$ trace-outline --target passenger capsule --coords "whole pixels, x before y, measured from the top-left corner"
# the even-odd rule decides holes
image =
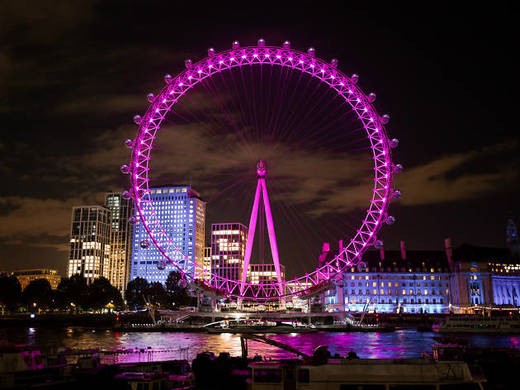
[[[391,216],[389,216],[387,217],[385,222],[389,225],[390,225],[394,224],[396,220],[395,217]]]
[[[122,166],[121,164],[120,171],[124,174],[128,174],[130,173],[130,169],[128,165],[124,164]]]
[[[376,94],[372,92],[373,93],[370,93],[368,97],[368,101],[371,103],[375,102],[376,98]]]
[[[157,263],[157,269],[161,271],[165,269],[166,267],[166,266],[165,262],[161,261]]]
[[[155,95],[153,93],[149,93],[147,96],[147,100],[151,103],[155,100]]]
[[[168,84],[170,84],[173,78],[170,74],[166,74],[164,77],[165,82]]]
[[[150,245],[150,244],[149,240],[145,239],[140,242],[140,247],[143,249],[147,249]]]
[[[122,192],[122,196],[123,198],[128,200],[129,199],[131,198],[131,195],[129,191],[126,190]]]
[[[133,225],[137,223],[138,222],[138,218],[137,217],[132,215],[132,217],[131,215],[128,219],[128,222]]]
[[[352,74],[350,78],[352,83],[357,84],[357,83],[359,79],[359,75],[355,74]]]
[[[283,42],[283,48],[285,49],[289,49],[291,48],[291,44],[290,41],[287,40]]]
[[[309,49],[308,47],[307,53],[309,56],[314,57],[315,55],[315,48],[311,47]]]
[[[390,116],[388,114],[384,114],[381,118],[381,122],[384,124],[385,124],[389,123],[390,119]]]
[[[399,144],[399,140],[396,138],[392,139],[389,143],[390,147],[393,149],[395,149]]]
[[[265,47],[265,40],[262,38],[261,37],[258,41],[258,42],[257,46],[260,47]]]
[[[183,278],[178,281],[178,287],[180,287],[182,289],[186,288],[188,284],[188,282]]]
[[[396,189],[392,191],[392,197],[395,199],[400,199],[402,196],[402,194],[400,190]]]
[[[394,170],[393,168],[394,173],[401,173],[403,170],[404,169],[402,165],[401,164],[397,164],[393,166]]]
[[[134,123],[138,125],[140,124],[142,119],[140,115],[135,115],[133,118]]]
[[[193,64],[191,59],[187,59],[186,61],[185,59],[185,65],[186,69],[191,70],[193,65]]]
[[[333,58],[331,61],[331,66],[335,68],[339,67],[338,66],[339,61],[338,60],[337,58]]]
[[[235,50],[240,48],[240,44],[239,41],[235,40],[236,41],[233,41],[232,45],[232,49],[234,49]]]
[[[214,48],[209,48],[208,51],[208,56],[211,57],[215,56],[215,52]]]
[[[132,149],[134,145],[134,141],[131,139],[126,139],[124,142],[125,146],[130,149]]]
[[[376,240],[373,246],[377,249],[381,249],[382,248],[384,244],[383,245],[383,241],[379,240]]]

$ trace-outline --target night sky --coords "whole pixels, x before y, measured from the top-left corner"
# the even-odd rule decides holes
[[[455,245],[466,243],[487,246],[505,246],[505,222],[511,217],[520,223],[519,144],[514,93],[517,76],[513,58],[518,45],[518,8],[507,2],[417,2],[413,3],[391,2],[241,2],[204,8],[204,2],[60,1],[3,1],[0,16],[0,104],[1,127],[0,271],[43,266],[66,270],[71,206],[102,203],[104,191],[125,189],[126,182],[118,168],[129,156],[121,141],[136,134],[131,116],[147,109],[146,93],[161,91],[164,73],[176,74],[184,68],[184,59],[202,60],[209,46],[219,50],[229,49],[233,40],[252,45],[261,37],[275,46],[289,39],[293,48],[305,50],[312,45],[321,59],[338,58],[341,71],[360,74],[359,86],[366,92],[376,91],[378,112],[392,115],[387,131],[401,142],[393,157],[406,168],[396,181],[404,196],[389,209],[398,221],[381,234],[387,248],[397,248],[400,239],[406,240],[408,249],[441,249],[444,237],[452,237]],[[155,180],[176,184],[191,183],[208,202],[208,223],[239,218],[246,225],[255,184],[253,168],[257,158],[269,157],[273,171],[273,212],[286,265],[298,274],[298,260],[287,255],[308,245],[306,264],[310,267],[322,240],[337,241],[345,232],[337,230],[355,220],[364,204],[365,167],[361,165],[363,150],[311,143],[289,150],[287,139],[250,138],[240,147],[229,150],[237,133],[218,131],[227,125],[202,92],[184,103],[196,114],[181,123],[170,117],[160,151]],[[202,124],[215,117],[219,123],[208,138]],[[241,177],[240,190],[224,191],[234,177]],[[229,147],[225,156],[216,145]],[[291,156],[289,165],[281,156]],[[338,145],[353,144],[342,139]],[[289,224],[297,216],[299,223]]]

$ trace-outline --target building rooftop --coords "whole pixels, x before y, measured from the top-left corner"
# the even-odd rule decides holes
[[[447,257],[445,251],[425,250],[407,250],[404,255],[404,259],[401,250],[387,250],[383,251],[379,250],[368,250],[363,256],[362,261],[366,264],[370,271],[376,271],[383,270],[387,272],[406,272],[422,270],[431,272],[432,267],[437,273],[440,270],[447,272],[449,266]],[[384,258],[380,255],[384,254]]]

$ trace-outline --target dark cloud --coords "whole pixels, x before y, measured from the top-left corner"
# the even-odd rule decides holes
[[[14,245],[23,245],[27,243],[35,247],[50,247],[65,251],[67,242],[62,240],[69,235],[72,206],[84,204],[96,204],[103,200],[103,194],[90,193],[83,197],[71,198],[63,200],[49,199],[41,199],[26,197],[4,197],[0,199],[0,209],[8,210],[0,216],[0,240],[3,244]]]
[[[388,237],[413,239],[430,248],[445,232],[478,241],[488,236],[492,245],[500,245],[502,234],[494,234],[506,213],[518,215],[518,179],[519,159],[516,129],[510,122],[513,72],[510,65],[514,21],[519,13],[510,6],[451,5],[448,13],[443,5],[431,6],[426,13],[419,5],[399,6],[394,3],[368,4],[343,4],[300,2],[295,6],[277,4],[267,19],[256,3],[193,9],[193,5],[168,2],[6,1],[0,16],[0,112],[3,118],[0,143],[2,187],[0,205],[0,254],[3,264],[17,265],[4,259],[29,259],[26,263],[35,264],[41,250],[41,262],[64,269],[66,240],[72,205],[100,202],[104,191],[122,189],[127,185],[118,168],[130,158],[121,141],[135,136],[132,115],[146,111],[146,93],[160,91],[165,73],[176,74],[184,68],[184,58],[203,58],[207,47],[228,48],[234,38],[248,45],[261,36],[275,44],[289,38],[297,49],[315,45],[320,58],[339,57],[341,70],[360,73],[362,89],[378,91],[377,109],[393,114],[388,132],[402,141],[394,157],[406,167],[395,183],[404,193],[403,199],[391,208],[405,225],[395,224]],[[153,162],[154,182],[191,183],[212,203],[209,218],[247,218],[249,203],[255,180],[253,167],[260,157],[269,161],[271,196],[281,225],[283,239],[308,243],[311,262],[321,240],[335,240],[346,233],[345,224],[357,227],[353,215],[366,209],[372,185],[366,151],[353,145],[343,148],[330,144],[325,148],[296,145],[293,138],[263,139],[246,138],[253,127],[242,123],[236,111],[226,110],[195,90],[183,103],[186,111],[202,118],[191,123],[167,121],[158,139]],[[229,96],[221,94],[219,104],[227,107]],[[482,229],[479,217],[494,222]],[[428,224],[421,230],[415,226],[418,218]],[[431,218],[450,220],[449,226]],[[465,217],[450,219],[457,213]]]
[[[398,177],[396,182],[405,195],[401,201],[401,205],[410,206],[429,205],[438,203],[455,202],[461,202],[471,199],[485,198],[490,194],[503,191],[513,183],[518,181],[519,174],[518,167],[519,161],[517,157],[518,149],[518,141],[507,144],[501,144],[472,151],[445,156],[431,162],[408,169]],[[510,155],[504,164],[492,165],[488,164],[490,160],[498,160],[505,155]],[[473,162],[480,163],[470,169],[466,168],[462,172],[459,168]]]

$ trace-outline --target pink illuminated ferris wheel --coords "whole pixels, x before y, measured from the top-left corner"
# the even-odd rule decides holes
[[[338,69],[338,60],[327,62],[316,57],[314,49],[303,52],[292,49],[289,42],[285,42],[281,47],[269,46],[261,39],[256,46],[241,47],[237,41],[233,42],[232,49],[217,53],[209,48],[208,57],[194,63],[187,59],[185,70],[174,77],[165,75],[166,84],[158,95],[149,95],[150,106],[143,117],[137,116],[133,120],[139,125],[135,139],[124,141],[132,149],[130,163],[121,167],[122,171],[130,176],[130,188],[124,195],[133,198],[140,219],[152,242],[164,256],[164,261],[173,264],[184,276],[185,280],[200,291],[217,296],[222,295],[237,298],[247,297],[256,300],[271,300],[297,295],[308,295],[324,289],[330,282],[347,268],[356,265],[365,251],[371,246],[378,247],[383,244],[376,236],[384,224],[392,224],[395,220],[388,212],[390,198],[400,198],[400,191],[393,188],[393,174],[401,172],[402,166],[392,162],[391,149],[397,146],[398,140],[388,138],[384,126],[389,120],[388,115],[379,115],[374,106],[375,94],[366,94],[357,86],[358,75],[347,76]],[[371,196],[367,201],[367,209],[358,226],[338,254],[311,272],[290,280],[280,280],[278,258],[275,262],[278,276],[277,281],[252,284],[243,277],[236,280],[211,274],[196,263],[187,261],[189,257],[180,250],[162,225],[149,189],[152,154],[154,143],[168,114],[174,112],[182,97],[189,94],[198,85],[235,69],[240,70],[258,65],[274,68],[278,67],[293,73],[300,73],[318,81],[321,88],[327,88],[353,112],[358,126],[362,129],[371,155],[372,177]],[[257,193],[264,192],[267,197],[265,181],[261,176],[262,166],[256,168],[259,179]]]

